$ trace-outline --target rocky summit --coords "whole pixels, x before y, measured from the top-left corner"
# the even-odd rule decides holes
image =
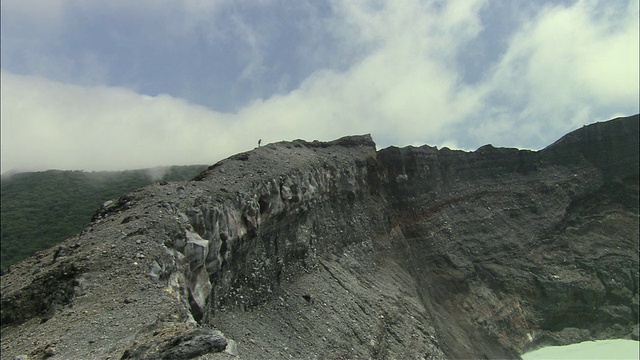
[[[13,266],[1,279],[2,359],[314,359],[404,359],[519,358],[522,352],[542,346],[567,344],[591,339],[638,338],[639,119],[637,115],[584,126],[538,152],[485,145],[472,153],[424,146],[377,150],[370,136],[352,136],[329,142],[294,141],[270,144],[224,159],[188,182],[154,184],[103,204],[90,223],[79,235]]]

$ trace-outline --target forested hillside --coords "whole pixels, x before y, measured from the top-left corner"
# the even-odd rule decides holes
[[[132,191],[156,181],[178,181],[191,179],[205,169],[207,165],[193,165],[156,168],[151,169],[113,172],[93,172],[52,170],[41,172],[21,173],[9,176],[3,176],[1,184],[1,267],[4,271],[11,265],[38,251],[52,246],[67,238],[76,234],[87,224],[98,207],[106,201]]]

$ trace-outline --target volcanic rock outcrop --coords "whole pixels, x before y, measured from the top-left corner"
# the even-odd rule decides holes
[[[325,359],[377,358],[518,358],[522,352],[539,346],[605,338],[638,338],[639,119],[637,115],[587,126],[572,132],[540,152],[484,146],[472,153],[424,146],[377,150],[370,136],[350,136],[331,142],[294,141],[270,144],[216,163],[190,182],[156,184],[105,203],[82,233],[11,268],[2,278],[2,357],[78,359],[227,358],[313,358]]]

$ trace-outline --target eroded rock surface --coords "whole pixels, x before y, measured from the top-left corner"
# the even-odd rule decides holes
[[[596,338],[638,337],[638,115],[583,127],[538,152],[484,146],[473,153],[422,146],[377,150],[369,135],[348,137],[331,142],[294,141],[270,144],[216,163],[191,182],[155,184],[105,204],[82,233],[15,266],[2,279],[2,358],[26,354],[34,358],[86,359],[91,358],[329,358],[517,358],[524,350],[547,344],[561,344]]]

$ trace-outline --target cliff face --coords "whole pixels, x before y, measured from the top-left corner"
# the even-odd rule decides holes
[[[2,357],[28,353],[31,357],[88,358],[217,358],[239,353],[243,358],[422,358],[511,358],[531,347],[597,338],[638,337],[638,115],[583,127],[538,152],[496,148],[487,145],[472,153],[427,147],[389,148],[378,151],[369,136],[346,137],[329,143],[299,141],[271,144],[215,164],[191,182],[155,184],[104,205],[94,216],[94,221],[77,237],[25,261],[2,277]]]
[[[405,266],[417,281],[417,288],[425,305],[435,317],[436,329],[445,329],[441,335],[448,348],[445,353],[456,358],[479,357],[478,349],[493,357],[482,345],[494,341],[518,351],[545,344],[555,345],[601,337],[625,337],[638,318],[638,120],[638,116],[585,127],[566,136],[540,152],[497,149],[487,145],[473,153],[436,150],[429,147],[382,150],[378,156],[381,163],[387,164],[386,177],[406,180],[387,182],[384,186],[394,210],[394,218],[406,244]],[[460,344],[476,344],[470,352]]]

